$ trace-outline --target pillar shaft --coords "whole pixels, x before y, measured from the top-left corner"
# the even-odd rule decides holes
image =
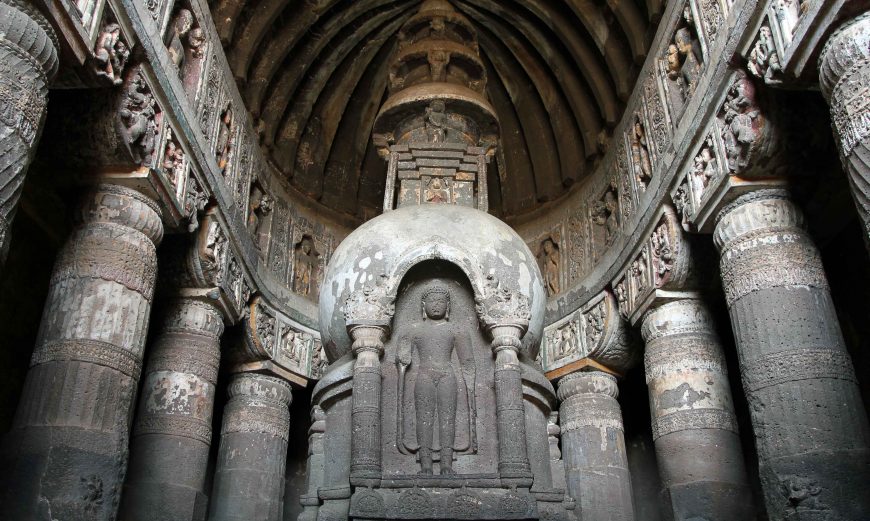
[[[870,432],[850,359],[846,350],[819,254],[803,227],[803,216],[784,191],[764,190],[741,197],[721,211],[713,237],[721,254],[721,275],[738,350],[743,386],[749,404],[759,457],[759,470],[768,516],[772,519],[860,519],[870,510],[870,498],[865,489],[870,477]]]
[[[354,339],[353,350],[356,357],[353,372],[351,459],[351,479],[353,484],[376,483],[381,479],[381,423],[380,414],[381,380],[380,357],[383,352],[383,339],[386,333],[382,327],[353,327],[351,334]]]
[[[46,19],[31,5],[24,0],[1,0],[0,5],[0,265],[5,259],[9,244],[11,223],[17,208],[27,168],[33,157],[45,117],[49,84],[57,72],[58,64],[56,37]]]
[[[292,398],[290,385],[284,379],[253,373],[240,373],[233,376],[229,386],[229,399],[224,410],[223,422],[210,509],[210,521],[280,521],[283,515],[284,478],[289,431],[289,405]]]
[[[127,463],[128,438],[151,306],[156,270],[156,245],[162,237],[162,226],[157,205],[137,192],[114,185],[100,185],[84,197],[78,216],[81,222],[57,256],[37,341],[12,429],[7,440],[5,454],[10,460],[6,477],[15,483],[14,492],[5,497],[4,511],[12,519],[33,519],[47,512],[58,519],[114,520]]]
[[[642,333],[646,343],[645,366],[652,420],[652,428],[662,485],[665,510],[674,520],[705,519],[711,521],[745,521],[753,518],[751,495],[747,483],[743,457],[722,348],[715,333],[712,319],[704,304],[700,300],[686,299],[664,304],[648,312],[643,320]]]
[[[204,489],[208,457],[212,436],[212,415],[220,354],[220,336],[223,330],[222,315],[213,304],[189,298],[181,298],[169,302],[150,353],[131,444],[130,468],[122,505],[123,521],[204,520],[207,512],[207,500]]]
[[[308,458],[306,468],[306,490],[299,500],[304,509],[299,515],[297,521],[316,521],[320,504],[319,489],[323,482],[324,474],[324,434],[326,426],[326,415],[320,406],[314,404],[311,414],[312,424],[309,429],[308,444]]]
[[[496,355],[494,379],[496,404],[499,457],[499,473],[502,479],[516,480],[517,485],[531,486],[532,473],[527,451],[521,370],[518,359],[517,352],[521,345],[520,337],[523,331],[513,327],[498,326],[492,329],[492,347]]]
[[[560,381],[558,387],[558,396],[561,402],[559,413],[561,421],[562,453],[565,464],[568,492],[578,502],[583,521],[630,521],[634,519],[631,488],[621,412],[617,401],[618,391],[616,378],[601,371],[570,373]]]
[[[830,37],[821,54],[819,64],[821,89],[830,106],[832,125],[842,161],[849,179],[851,189],[865,232],[865,244],[870,248],[870,112],[867,108],[867,90],[870,85],[870,12],[847,22]]]

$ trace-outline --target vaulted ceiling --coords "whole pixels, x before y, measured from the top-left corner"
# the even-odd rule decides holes
[[[371,127],[387,90],[389,60],[396,47],[399,27],[418,10],[420,0],[211,0],[212,15],[242,95],[258,129],[267,156],[297,190],[336,212],[363,218],[379,212],[383,199],[386,165],[371,145]],[[481,56],[488,70],[487,94],[502,123],[501,152],[490,168],[490,196],[493,212],[504,217],[520,216],[566,194],[573,184],[589,173],[620,116],[646,54],[665,0],[452,0],[452,5],[472,21],[478,32]]]

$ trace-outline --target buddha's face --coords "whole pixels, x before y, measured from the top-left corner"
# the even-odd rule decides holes
[[[447,294],[439,293],[429,293],[423,300],[424,311],[427,317],[431,319],[438,320],[443,319],[446,315],[449,305],[449,297]]]

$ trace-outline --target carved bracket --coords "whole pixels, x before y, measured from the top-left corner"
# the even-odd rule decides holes
[[[759,103],[757,89],[753,80],[741,71],[734,71],[716,117],[706,131],[706,137],[698,146],[695,154],[685,167],[681,179],[671,194],[677,212],[681,215],[683,228],[688,231],[712,232],[715,217],[723,206],[743,193],[756,189],[780,186],[786,160],[783,156],[782,138],[769,117],[763,111]]]
[[[604,291],[596,296],[571,315],[545,328],[544,338],[539,360],[548,378],[552,380],[586,366],[592,366],[612,372],[623,373],[633,365],[637,358],[633,350],[634,344],[628,325],[620,314],[615,296],[609,291]]]
[[[612,283],[620,312],[624,316],[633,324],[637,323],[648,309],[655,304],[680,297],[687,289],[693,276],[689,244],[682,230],[678,216],[671,207],[662,207],[660,216],[646,235],[647,239],[640,244],[634,255]]]
[[[260,296],[254,296],[248,307],[249,313],[243,323],[244,331],[243,351],[236,354],[241,357],[238,361],[248,367],[255,365],[299,385],[307,386],[307,379],[315,379],[321,376],[326,364],[318,332],[303,327],[271,306]]]

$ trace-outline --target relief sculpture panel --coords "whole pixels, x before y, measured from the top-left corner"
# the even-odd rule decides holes
[[[461,273],[448,272],[442,277],[415,275],[413,270],[400,291],[397,301],[393,335],[386,345],[382,365],[383,383],[382,394],[384,473],[412,483],[418,476],[433,476],[448,479],[454,474],[496,472],[497,453],[494,436],[479,436],[481,425],[494,425],[493,363],[490,348],[478,325],[471,291]]]

